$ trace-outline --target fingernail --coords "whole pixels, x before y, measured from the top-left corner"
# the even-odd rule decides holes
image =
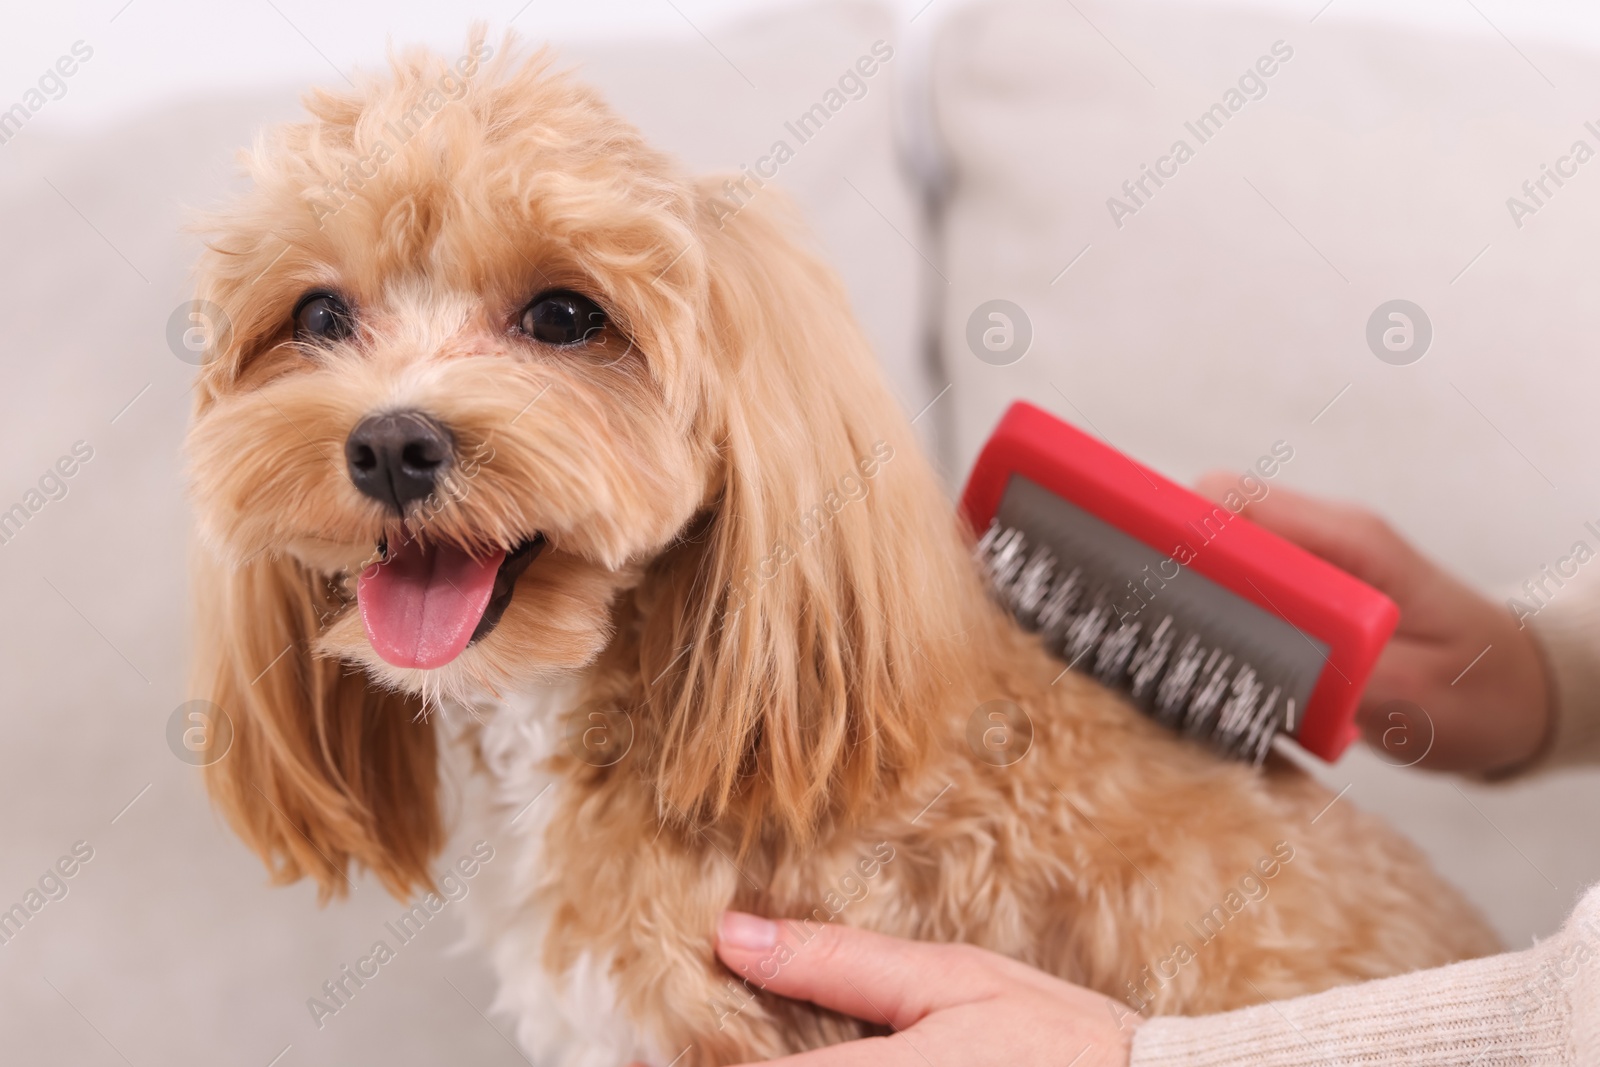
[[[755,915],[733,911],[725,911],[719,920],[718,939],[721,944],[731,948],[752,951],[771,949],[776,943],[778,935],[778,924]]]

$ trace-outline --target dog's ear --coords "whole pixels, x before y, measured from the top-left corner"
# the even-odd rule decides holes
[[[948,645],[984,619],[983,599],[954,510],[918,449],[908,421],[884,383],[840,281],[801,244],[780,193],[766,188],[736,214],[706,185],[699,206],[699,243],[708,280],[700,346],[717,365],[707,377],[708,426],[720,451],[720,479],[706,525],[690,533],[641,591],[644,622],[640,651],[652,729],[659,731],[651,768],[661,797],[693,821],[733,815],[749,836],[774,829],[803,842],[827,819],[850,818],[917,770],[936,731],[948,732],[941,717],[973,683],[947,664]]]
[[[228,717],[232,732],[230,748],[206,768],[209,791],[238,834],[258,852],[279,884],[313,876],[324,899],[345,893],[353,864],[373,871],[393,894],[403,899],[415,887],[432,888],[427,865],[440,847],[436,746],[432,724],[420,719],[418,699],[374,688],[361,670],[311,653],[324,620],[340,606],[323,582],[291,559],[258,559],[235,567],[222,564],[202,549],[196,553],[198,690]],[[227,731],[213,727],[207,744],[221,744]]]

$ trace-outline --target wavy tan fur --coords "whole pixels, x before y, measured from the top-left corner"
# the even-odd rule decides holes
[[[1484,922],[1392,831],[1279,761],[1260,773],[1216,761],[1052,660],[988,600],[970,561],[971,543],[880,378],[837,277],[814,256],[773,189],[728,219],[712,182],[686,178],[589,90],[507,43],[467,73],[426,52],[407,52],[348,92],[312,92],[308,120],[267,131],[243,157],[253,188],[210,218],[197,295],[227,317],[202,376],[188,448],[198,525],[199,685],[235,722],[234,748],[208,771],[213,798],[281,881],[311,876],[332,896],[362,867],[400,895],[426,885],[440,841],[434,709],[478,704],[557,683],[577,686],[567,723],[599,714],[632,730],[627,756],[604,768],[559,748],[539,766],[561,784],[516,908],[547,917],[540,945],[505,966],[542,970],[558,989],[576,967],[600,967],[634,1051],[690,1049],[682,1063],[729,1063],[870,1032],[867,1025],[767,997],[714,962],[711,932],[723,907],[857,923],[906,937],[973,942],[1160,1012],[1205,1012],[1447,962],[1497,948]],[[524,575],[498,628],[434,671],[391,668],[371,651],[353,606],[353,580],[380,540],[406,531],[483,550],[543,532],[550,545]],[[341,464],[344,436],[369,412],[420,407],[451,428],[459,452],[489,457],[443,505],[401,523],[354,490]],[[557,286],[589,293],[611,315],[608,330],[577,351],[545,348],[509,330],[532,295]],[[1035,724],[1032,750],[1008,768],[989,765],[966,742],[973,709],[994,698],[1015,701]],[[336,288],[356,310],[357,335],[325,350],[294,342],[289,309],[312,286]],[[374,148],[408,112],[421,129],[376,166]],[[1222,904],[1226,926],[1202,943],[1189,925]],[[467,55],[493,52],[477,34]]]

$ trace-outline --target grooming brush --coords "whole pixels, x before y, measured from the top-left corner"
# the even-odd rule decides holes
[[[1019,401],[1008,410],[982,451],[964,492],[963,509],[979,538],[975,553],[997,599],[1067,664],[1118,690],[1155,720],[1227,756],[1260,765],[1274,738],[1282,734],[1325,761],[1334,762],[1360,733],[1354,721],[1362,689],[1400,614],[1395,603],[1372,587],[1226,508],[1200,497],[1036,407]]]

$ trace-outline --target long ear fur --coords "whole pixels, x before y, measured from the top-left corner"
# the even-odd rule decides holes
[[[313,575],[292,560],[258,560],[228,569],[201,550],[197,552],[198,689],[227,714],[234,728],[231,749],[207,769],[207,787],[237,833],[261,855],[279,884],[315,877],[323,900],[345,893],[352,863],[372,870],[395,896],[404,898],[414,886],[432,887],[427,865],[441,844],[435,735],[431,723],[420,720],[418,699],[373,688],[362,671],[311,653],[322,619],[339,604]]]
[[[654,742],[649,771],[665,807],[696,823],[733,816],[746,845],[772,830],[803,844],[829,819],[850,818],[918,770],[947,709],[973,686],[941,663],[943,649],[989,618],[953,509],[918,449],[909,424],[882,381],[840,281],[793,237],[794,224],[772,212],[779,195],[768,189],[735,217],[713,205],[709,182],[703,186],[699,228],[709,282],[701,344],[719,364],[707,402],[720,423],[721,477],[710,512],[640,589],[639,681]]]

